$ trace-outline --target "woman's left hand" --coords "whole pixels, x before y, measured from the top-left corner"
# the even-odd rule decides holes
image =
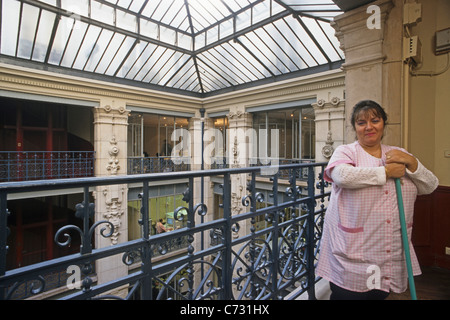
[[[386,164],[395,163],[399,163],[404,164],[409,171],[414,172],[416,171],[418,166],[418,162],[416,158],[413,156],[400,150],[394,149],[395,150],[391,150],[386,153]]]

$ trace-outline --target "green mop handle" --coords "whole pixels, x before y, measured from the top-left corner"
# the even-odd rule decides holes
[[[406,261],[408,274],[409,284],[411,295],[412,300],[417,300],[414,280],[412,267],[410,253],[405,217],[401,187],[401,183],[399,178],[395,178],[395,183],[397,195],[398,205],[400,218],[402,237],[405,254]]]

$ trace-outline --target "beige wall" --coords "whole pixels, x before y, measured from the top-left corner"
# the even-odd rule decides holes
[[[409,107],[410,111],[409,126],[409,139],[410,151],[419,157],[424,164],[436,173],[442,186],[450,186],[450,158],[444,158],[444,150],[450,150],[450,70],[440,75],[432,77],[428,76],[410,76]],[[437,72],[443,70],[447,64],[448,54],[436,56],[434,52],[435,31],[450,28],[450,0],[421,0],[422,8],[422,21],[411,28],[412,35],[418,35],[422,44],[423,64],[416,71],[423,72]]]
[[[450,149],[450,69],[441,75],[431,76],[411,76],[408,64],[404,63],[406,57],[403,54],[403,39],[408,35],[403,25],[404,3],[416,3],[416,0],[378,0],[372,3],[381,8],[381,29],[369,29],[366,24],[369,15],[366,6],[350,11],[335,18],[336,34],[346,55],[346,62],[343,67],[346,72],[346,136],[345,143],[354,141],[354,134],[349,123],[349,116],[355,103],[364,99],[373,99],[381,103],[388,113],[388,127],[383,143],[402,146],[415,155],[428,168],[438,176],[441,186],[450,186],[450,158],[444,158],[445,151]],[[409,35],[418,36],[422,44],[423,63],[417,66],[416,72],[436,72],[444,70],[447,64],[448,54],[437,56],[434,53],[435,32],[450,27],[450,0],[417,0],[422,6],[422,20],[409,27]]]

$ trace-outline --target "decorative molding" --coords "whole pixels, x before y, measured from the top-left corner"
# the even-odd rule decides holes
[[[330,159],[334,151],[334,147],[333,146],[334,142],[332,139],[332,133],[330,130],[327,135],[327,139],[326,144],[322,149],[322,154],[326,159]]]
[[[111,146],[108,152],[110,156],[108,163],[108,165],[106,169],[110,172],[111,175],[117,175],[117,174],[120,169],[119,161],[118,156],[120,150],[117,146],[117,141],[115,137],[115,135],[110,141]]]
[[[315,112],[322,111],[330,112],[334,109],[337,109],[345,104],[345,101],[337,97],[333,97],[329,102],[323,99],[319,99],[316,103],[312,105],[315,111]]]
[[[237,119],[242,117],[245,113],[246,112],[243,112],[239,110],[235,112],[229,112],[227,116],[230,120],[233,119]]]
[[[112,188],[111,187],[103,189],[103,194],[105,198],[106,211],[103,215],[108,221],[114,225],[114,230],[110,238],[112,246],[119,242],[120,230],[122,223],[121,219],[125,211],[122,207],[125,190],[125,188],[120,186],[116,193],[110,189]]]

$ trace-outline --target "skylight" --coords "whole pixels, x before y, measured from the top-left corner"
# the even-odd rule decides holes
[[[160,90],[203,96],[242,88],[261,83],[339,67],[344,57],[329,21],[342,11],[331,1],[282,0],[51,0],[1,0],[1,26],[0,61],[14,64],[84,76]]]

